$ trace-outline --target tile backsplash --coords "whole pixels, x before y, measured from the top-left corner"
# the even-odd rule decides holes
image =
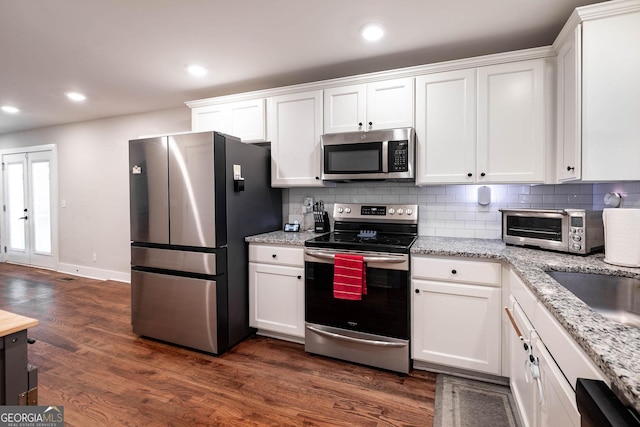
[[[498,209],[510,207],[537,208],[568,208],[601,209],[605,207],[603,202],[604,194],[608,192],[619,192],[623,198],[622,207],[640,208],[640,182],[588,184],[534,185],[488,185],[491,189],[491,203],[486,206],[478,205],[477,198],[479,185],[448,185],[417,187],[410,183],[376,182],[359,182],[357,183],[338,183],[335,187],[321,188],[292,188],[285,191],[285,201],[284,212],[289,212],[289,220],[303,218],[306,230],[314,225],[312,215],[304,213],[303,204],[305,197],[313,197],[314,201],[324,200],[325,208],[331,216],[335,202],[402,204],[417,204],[419,208],[419,224],[418,231],[420,235],[496,239],[501,238],[501,214]]]

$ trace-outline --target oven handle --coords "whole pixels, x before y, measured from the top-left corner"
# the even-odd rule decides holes
[[[402,347],[406,346],[406,343],[386,342],[387,341],[371,340],[351,337],[322,330],[308,325],[307,324],[306,328],[318,334],[341,340],[363,344],[378,346],[383,347]]]
[[[364,262],[390,263],[401,263],[406,262],[405,258],[401,256],[396,257],[388,256],[384,257],[380,256],[364,256],[363,259]],[[328,253],[320,251],[310,250],[305,250],[306,254],[320,258],[331,260],[335,258],[335,253]]]

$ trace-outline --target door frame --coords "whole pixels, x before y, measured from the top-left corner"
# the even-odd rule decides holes
[[[36,152],[51,151],[50,175],[51,191],[51,252],[53,264],[53,270],[58,270],[59,262],[58,233],[58,172],[57,149],[56,144],[44,144],[46,145],[26,146],[0,150],[0,163],[4,155],[25,153],[27,154]],[[6,244],[6,212],[0,208],[0,262],[6,262],[6,255],[3,248]],[[4,172],[0,174],[0,204],[4,206],[6,196],[4,182]],[[33,267],[44,268],[48,267],[36,266]]]

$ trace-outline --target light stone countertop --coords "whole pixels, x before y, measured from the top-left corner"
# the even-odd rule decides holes
[[[544,272],[551,270],[572,272],[593,273],[640,278],[640,268],[619,267],[605,263],[603,254],[584,256],[565,254],[548,251],[507,246],[500,240],[467,239],[432,237],[419,237],[411,248],[412,255],[430,255],[453,256],[499,260],[508,262],[523,281],[532,291],[540,302],[546,307],[611,382],[611,388],[617,396],[640,412],[640,330],[635,328],[623,325],[601,316]]]
[[[640,268],[619,267],[605,263],[603,254],[584,256],[565,254],[548,251],[507,246],[500,240],[435,237],[419,236],[411,249],[411,255],[429,255],[452,256],[504,261],[510,264],[521,279],[607,377],[615,394],[640,412],[640,330],[619,324],[595,312],[545,272],[550,270],[574,272],[593,273],[640,278]],[[311,232],[289,233],[276,231],[245,238],[248,243],[303,246],[304,241],[322,234]]]
[[[253,243],[259,243],[277,245],[281,245],[304,246],[304,242],[325,233],[316,233],[312,231],[292,232],[274,231],[270,232],[246,237],[244,242]]]

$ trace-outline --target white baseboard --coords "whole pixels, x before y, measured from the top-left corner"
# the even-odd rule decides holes
[[[131,276],[130,272],[124,273],[117,271],[102,269],[70,264],[58,263],[58,270],[59,272],[78,276],[101,280],[111,280],[129,283],[131,282]]]

